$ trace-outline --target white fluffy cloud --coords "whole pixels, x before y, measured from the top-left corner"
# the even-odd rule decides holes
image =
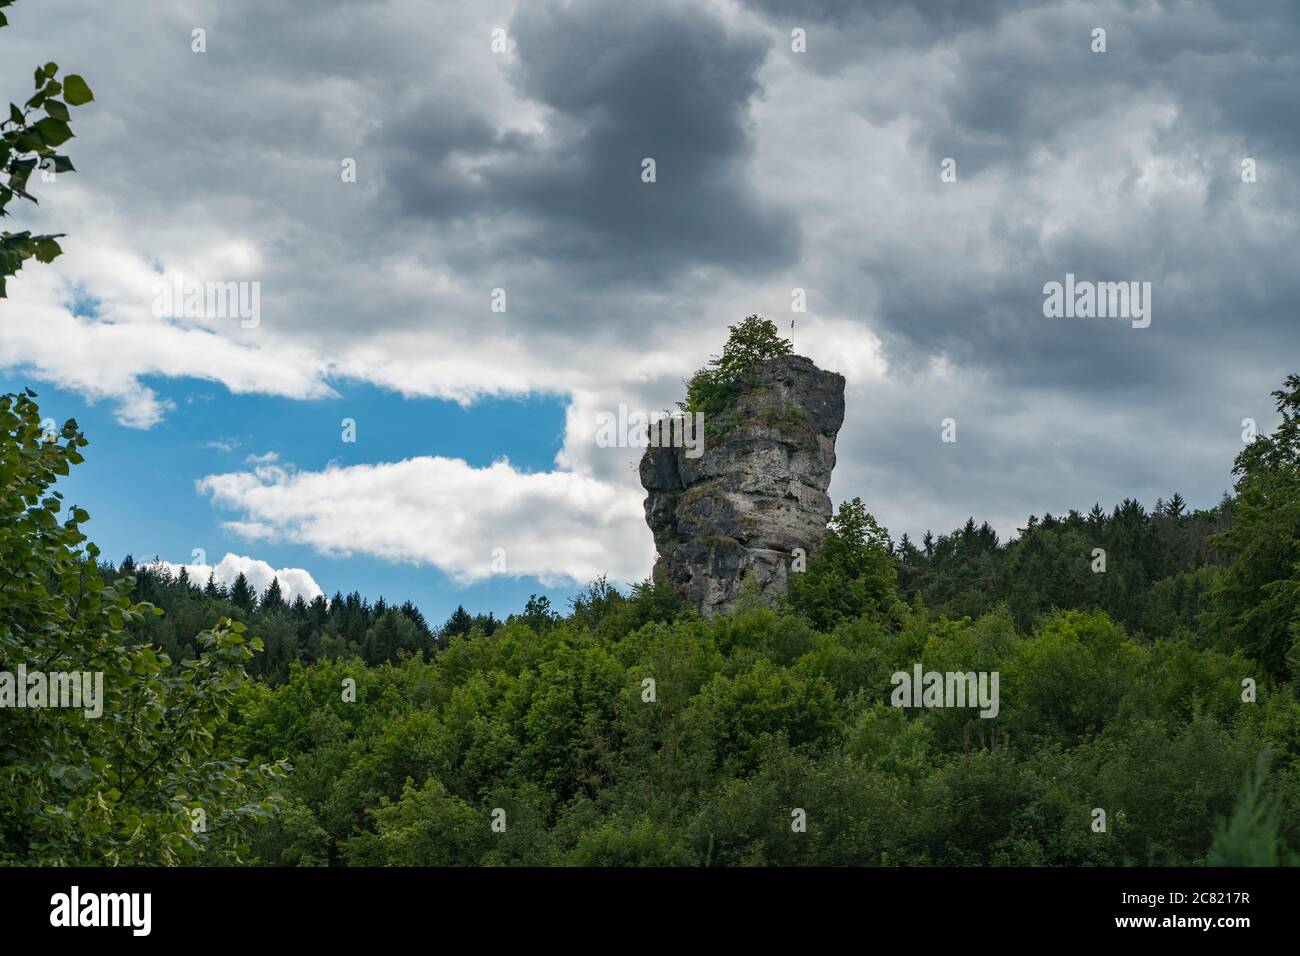
[[[285,600],[291,602],[300,595],[309,602],[323,593],[311,574],[303,568],[285,568],[275,569],[267,562],[247,556],[227,553],[216,566],[201,563],[183,565],[164,561],[158,561],[175,575],[184,567],[191,582],[203,587],[211,573],[219,585],[231,586],[241,572],[260,596],[274,579],[278,581]]]
[[[264,463],[253,470],[210,475],[197,483],[215,504],[241,514],[225,527],[249,540],[282,540],[308,545],[327,555],[363,554],[391,561],[433,565],[463,584],[479,581],[492,575],[535,576],[549,583],[567,579],[584,583],[603,573],[620,582],[646,577],[654,557],[645,527],[640,497],[614,485],[569,472],[526,473],[501,460],[485,468],[474,468],[462,460],[423,456],[390,463],[329,468],[313,472]]]

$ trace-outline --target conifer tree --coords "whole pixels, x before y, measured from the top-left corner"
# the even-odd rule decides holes
[[[260,602],[259,606],[264,611],[275,611],[284,609],[286,606],[277,577],[273,577],[273,580],[267,588]]]
[[[256,597],[253,589],[242,570],[237,576],[231,587],[230,594],[230,600],[237,607],[251,613],[254,609],[256,602]]]

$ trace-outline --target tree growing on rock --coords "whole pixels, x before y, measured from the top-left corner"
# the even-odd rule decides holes
[[[758,363],[765,360],[793,354],[792,342],[780,335],[775,324],[754,314],[729,328],[729,336],[721,354],[713,356],[706,367],[696,372],[688,382],[686,400],[678,404],[683,411],[716,414],[724,410],[735,396],[743,391]]]

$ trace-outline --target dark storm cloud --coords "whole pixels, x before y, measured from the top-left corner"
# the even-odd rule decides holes
[[[810,21],[838,26],[869,22],[879,25],[884,21],[907,25],[915,38],[925,37],[926,42],[937,42],[950,33],[985,27],[1030,4],[1031,0],[904,0],[750,0],[749,7],[762,12],[773,20],[797,26],[802,22]]]
[[[1052,384],[1082,393],[1117,387],[1141,391],[1168,387],[1188,371],[1182,356],[1210,351],[1222,362],[1244,362],[1279,338],[1293,340],[1300,290],[1289,263],[1300,236],[1296,213],[1300,131],[1300,61],[1295,57],[1300,11],[1296,4],[1252,5],[1248,16],[1233,4],[1021,4],[1018,12],[994,4],[757,4],[783,27],[805,14],[817,23],[798,66],[864,88],[855,108],[875,123],[901,119],[910,123],[908,146],[919,167],[936,170],[942,157],[956,158],[960,180],[951,190],[990,188],[988,208],[955,205],[953,226],[983,234],[980,245],[1001,251],[993,268],[968,245],[937,232],[928,247],[906,240],[915,231],[905,220],[884,225],[901,241],[877,241],[868,257],[845,250],[857,268],[840,281],[844,297],[873,301],[895,363],[923,363],[936,354],[1003,375],[1007,384]],[[1153,327],[1136,334],[1118,324],[1044,319],[1041,285],[1069,273],[1089,280],[1151,280],[1157,308]],[[1068,190],[1076,208],[1113,215],[1114,229],[1048,229],[1052,208],[1033,209],[1031,189],[1047,201]],[[906,67],[923,81],[904,85],[870,82]],[[1259,162],[1259,183],[1244,186],[1239,163],[1247,155]],[[1107,53],[1090,51],[1092,28],[1107,30]],[[1199,184],[1162,196],[1179,176]],[[1053,166],[1061,169],[1062,186],[1051,185]],[[1069,176],[1066,169],[1082,165],[1089,174]],[[1147,138],[1151,147],[1128,152]]]
[[[749,274],[794,260],[799,244],[797,221],[772,198],[759,195],[748,181],[753,141],[748,119],[750,101],[761,93],[756,75],[768,45],[761,35],[730,29],[706,10],[683,5],[611,7],[597,3],[522,4],[508,28],[519,54],[510,77],[519,95],[544,108],[544,132],[495,136],[467,102],[440,95],[387,122],[381,136],[389,155],[389,183],[399,193],[404,214],[445,222],[471,213],[516,222],[521,229],[492,251],[500,257],[542,257],[605,281],[661,279],[680,268],[714,265]],[[642,183],[643,158],[655,160],[655,183]],[[473,173],[457,169],[456,157],[472,160]]]
[[[750,0],[745,4],[782,35],[786,44],[793,29],[802,29],[808,55],[800,65],[811,73],[828,74],[905,51],[921,52],[948,46],[973,35],[989,35],[1003,22],[1041,6],[1044,0],[856,0]]]
[[[1002,273],[973,269],[960,246],[947,248],[939,241],[923,259],[892,248],[859,266],[876,294],[887,343],[897,364],[922,363],[938,353],[961,365],[997,372],[1006,386],[1048,386],[1088,393],[1119,387],[1127,391],[1156,392],[1185,381],[1190,368],[1180,358],[1199,354],[1206,363],[1247,365],[1273,342],[1295,340],[1300,285],[1283,252],[1255,239],[1246,248],[1227,239],[1243,227],[1231,218],[1190,231],[1180,220],[1162,221],[1158,214],[1143,228],[1118,230],[1113,236],[1067,236],[1046,245],[1014,229],[991,230],[989,242],[1006,242],[1012,266]],[[1046,318],[1042,311],[1044,282],[1062,281],[1067,273],[1089,281],[1121,280],[1151,281],[1153,315],[1151,327],[1137,331],[1127,322],[1110,319]]]
[[[1082,114],[1097,113],[1123,100],[1159,94],[1175,98],[1181,109],[1180,123],[1193,133],[1218,128],[1241,131],[1262,146],[1292,149],[1300,139],[1300,98],[1294,96],[1300,72],[1294,53],[1300,42],[1300,5],[1283,0],[1253,4],[1195,2],[1063,4],[1051,1],[873,0],[866,2],[822,0],[788,3],[775,0],[751,0],[750,5],[782,28],[806,22],[816,26],[802,67],[815,71],[834,71],[859,66],[883,53],[924,53],[939,45],[956,57],[956,72],[949,82],[914,88],[911,100],[889,104],[867,101],[870,108],[929,118],[925,101],[938,93],[942,121],[929,123],[927,142],[963,146],[967,161],[997,163],[998,153],[979,154],[984,147],[999,150],[1003,164],[1015,162],[1016,148],[1056,137]],[[1108,54],[1096,55],[1090,49],[1091,31],[1099,26],[1107,31]]]

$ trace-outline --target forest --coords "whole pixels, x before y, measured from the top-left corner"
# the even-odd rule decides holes
[[[746,600],[736,613],[705,620],[652,579],[624,591],[598,578],[559,611],[539,594],[505,620],[460,608],[444,623],[430,624],[416,607],[353,594],[286,603],[277,582],[258,595],[241,576],[229,588],[141,560],[105,561],[81,529],[90,516],[55,490],[88,442],[74,421],[47,435],[34,392],[1,397],[0,670],[39,666],[104,672],[104,715],[95,721],[70,710],[0,711],[0,863],[40,865],[159,864],[315,866],[612,865],[1294,865],[1300,825],[1300,375],[1274,393],[1280,424],[1244,447],[1232,465],[1234,491],[1213,507],[1194,511],[1181,496],[1031,517],[1010,542],[973,518],[951,533],[894,541],[857,499],[840,504],[825,539],[778,608]],[[1002,708],[993,721],[964,709],[890,707],[891,673],[924,669],[999,673]]]

